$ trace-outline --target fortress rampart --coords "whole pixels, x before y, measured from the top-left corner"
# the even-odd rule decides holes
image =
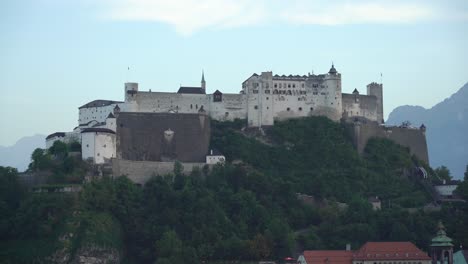
[[[374,122],[361,122],[357,121],[349,124],[351,128],[351,133],[353,137],[353,142],[359,153],[363,153],[365,147],[369,139],[374,137],[381,138],[386,138],[395,142],[396,143],[409,148],[411,154],[413,154],[421,160],[429,164],[428,151],[425,133],[425,128],[416,129],[418,128],[397,127],[395,126],[389,127],[381,125]]]

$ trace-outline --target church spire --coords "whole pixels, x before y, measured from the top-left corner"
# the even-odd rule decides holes
[[[201,83],[201,87],[204,91],[206,88],[206,84],[204,76],[204,72],[202,69],[202,76]]]

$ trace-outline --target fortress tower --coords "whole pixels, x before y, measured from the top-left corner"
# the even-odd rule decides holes
[[[204,76],[204,71],[202,71],[202,72],[201,87],[203,91],[205,91],[206,94],[206,84]]]
[[[377,99],[376,104],[377,102],[377,121],[380,123],[384,123],[383,112],[383,84],[379,84],[375,82],[373,82],[367,85],[367,94],[370,95],[375,96]]]

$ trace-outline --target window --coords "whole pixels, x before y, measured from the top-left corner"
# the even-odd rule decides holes
[[[270,90],[265,90],[265,94],[270,94]]]
[[[269,97],[266,97],[266,100],[269,100]]]
[[[196,109],[198,109],[198,105],[196,103]]]
[[[291,86],[292,85],[288,84],[288,88],[291,88]]]
[[[253,94],[258,94],[258,90],[253,90]]]
[[[304,83],[301,84],[302,88],[304,88]]]
[[[191,103],[190,108],[191,109],[193,109],[193,105]]]
[[[311,106],[310,111],[313,111],[313,107],[312,108]]]
[[[302,111],[302,107],[299,107],[298,110],[301,111]]]
[[[295,84],[293,84],[292,87],[295,88]]]
[[[290,108],[288,106],[287,111],[290,111]]]
[[[313,95],[318,95],[318,92],[313,92]]]
[[[89,147],[89,144],[87,144],[86,147]]]
[[[256,105],[255,104],[254,109],[258,109],[258,106]]]
[[[104,144],[103,147],[106,148],[106,144]]]
[[[275,82],[274,87],[274,88],[278,88],[276,87],[278,86]]]

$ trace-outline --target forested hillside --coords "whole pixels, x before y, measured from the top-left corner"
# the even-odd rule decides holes
[[[355,248],[367,241],[412,241],[426,251],[430,238],[434,235],[437,221],[443,220],[449,234],[455,241],[455,245],[468,244],[468,232],[462,228],[468,225],[468,209],[467,205],[445,206],[440,212],[426,213],[421,210],[407,210],[425,205],[430,199],[418,182],[406,176],[418,161],[405,149],[389,141],[380,139],[370,141],[362,158],[358,155],[348,139],[345,126],[320,117],[315,117],[278,123],[263,133],[242,130],[243,122],[212,122],[212,146],[227,155],[228,164],[195,170],[189,175],[182,175],[181,164],[176,163],[173,174],[153,177],[144,187],[136,186],[125,177],[105,178],[85,183],[81,192],[72,194],[26,192],[18,182],[17,172],[9,167],[0,170],[0,205],[5,213],[0,220],[0,258],[7,263],[71,263],[78,258],[91,255],[124,263],[197,263],[224,260],[273,260],[294,255],[299,249],[343,249],[348,242]],[[374,211],[366,199],[377,195],[382,201],[382,210]],[[299,193],[313,196],[318,205],[305,204],[297,198]],[[87,166],[69,161],[68,171],[75,174]],[[55,170],[61,170],[57,164],[70,158],[65,155],[54,155]],[[35,160],[47,160],[49,153],[36,151]],[[65,174],[60,180],[76,179]]]

